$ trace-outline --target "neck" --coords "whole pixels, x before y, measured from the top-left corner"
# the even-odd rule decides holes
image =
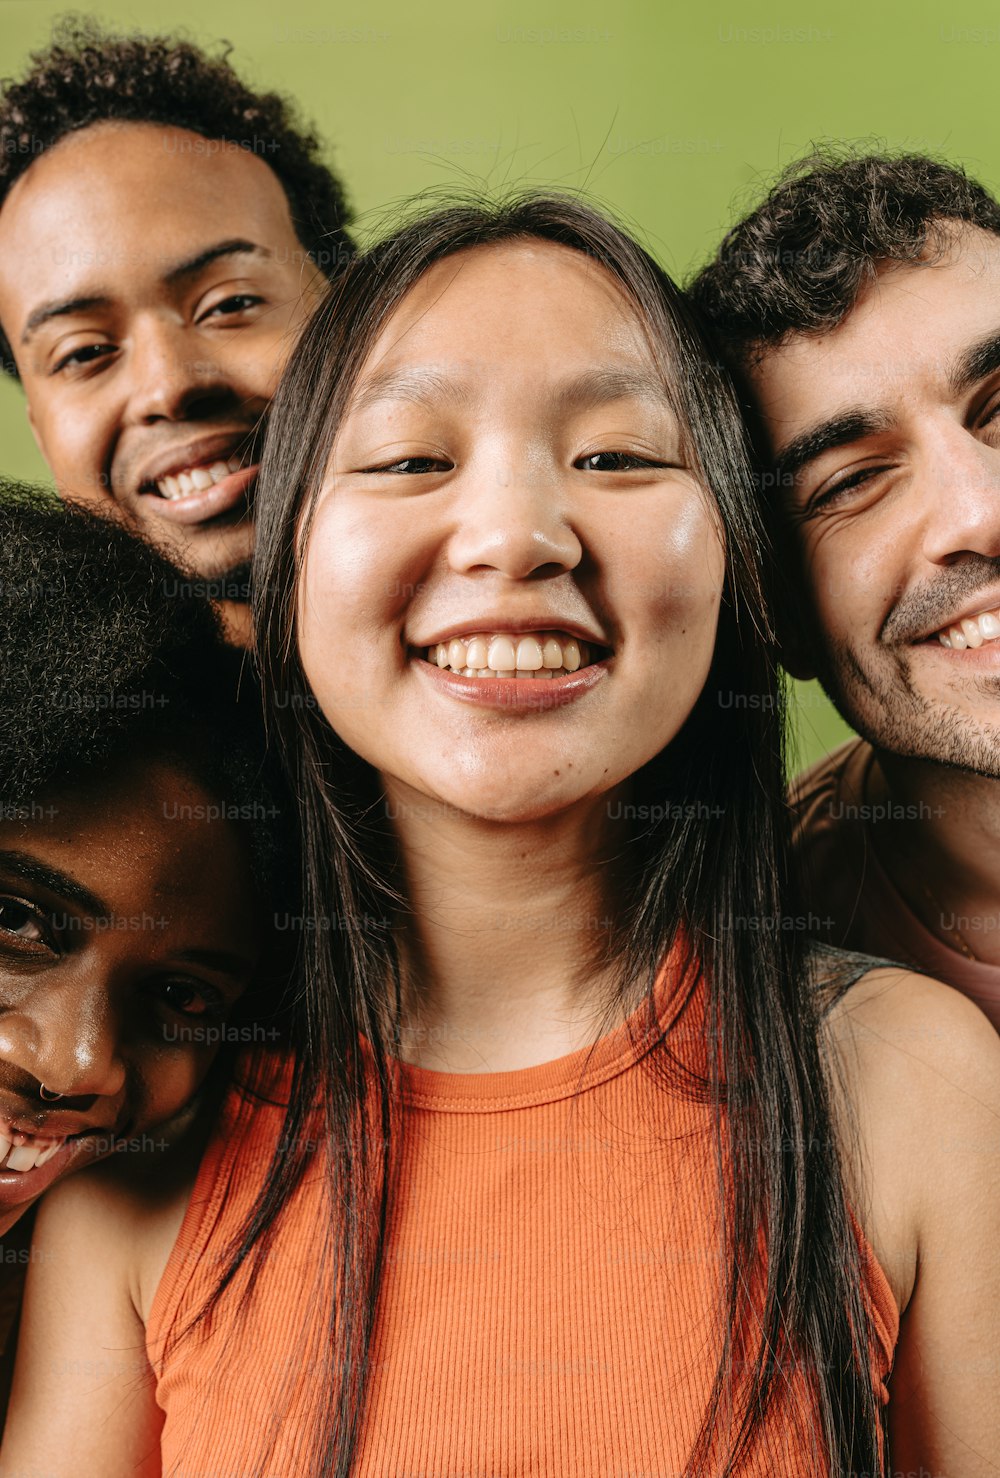
[[[880,861],[917,916],[950,947],[988,963],[1000,965],[1000,781],[941,765],[877,752],[870,776],[867,799],[874,808],[889,801],[889,816],[872,828]]]
[[[621,844],[620,825],[609,820],[612,796],[601,795],[557,816],[521,824],[483,821],[394,786],[387,795],[400,845],[412,921],[405,940],[401,1057],[410,1063],[450,1072],[511,1071],[549,1061],[587,1046],[622,1017],[606,1010],[615,974],[604,953],[612,935],[617,906],[610,859]]]

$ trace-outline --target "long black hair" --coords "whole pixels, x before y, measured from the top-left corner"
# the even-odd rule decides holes
[[[500,204],[451,205],[406,224],[351,264],[303,335],[274,402],[258,497],[254,617],[269,718],[299,798],[305,910],[338,925],[305,933],[301,950],[293,1084],[283,1133],[265,1185],[209,1307],[222,1295],[245,1256],[261,1259],[314,1149],[316,1111],[322,1113],[329,1203],[327,1317],[313,1319],[305,1342],[323,1359],[331,1401],[317,1416],[311,1473],[348,1475],[361,1421],[401,1122],[392,1063],[401,971],[396,929],[407,923],[392,832],[380,822],[378,776],[333,733],[309,688],[297,651],[296,592],[312,502],[363,363],[402,298],[434,263],[459,252],[528,238],[555,242],[585,254],[612,275],[644,326],[668,396],[687,432],[689,459],[718,508],[727,547],[727,582],[712,673],[679,737],[632,779],[636,816],[665,818],[636,825],[627,859],[631,897],[616,930],[622,1004],[641,987],[650,1003],[657,966],[670,948],[688,943],[687,999],[704,1001],[707,1066],[693,1088],[714,1111],[724,1268],[718,1368],[687,1472],[734,1474],[780,1394],[793,1398],[805,1378],[817,1466],[838,1473],[878,1473],[884,1458],[870,1363],[871,1323],[842,1176],[822,1050],[820,1012],[807,981],[802,935],[786,872],[782,702],[764,598],[766,557],[737,404],[681,294],[630,236],[588,206],[567,197],[528,195]],[[669,1031],[661,1045],[665,1086],[679,1083]]]

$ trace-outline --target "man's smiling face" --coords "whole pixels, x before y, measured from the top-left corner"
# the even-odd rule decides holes
[[[935,760],[993,776],[1000,775],[1000,239],[975,227],[942,227],[946,249],[924,264],[886,266],[837,328],[819,337],[796,334],[765,352],[749,373],[767,434],[783,521],[797,552],[805,591],[798,629],[810,632],[807,645],[792,644],[788,663],[799,675],[817,671],[847,719],[877,747],[894,754]]]
[[[264,159],[232,144],[154,124],[102,123],[69,135],[41,156],[14,185],[0,212],[0,317],[24,385],[33,432],[62,492],[84,502],[111,504],[173,556],[204,577],[217,577],[245,565],[252,548],[252,492],[259,452],[259,428],[287,354],[325,282],[297,239],[283,187]]]

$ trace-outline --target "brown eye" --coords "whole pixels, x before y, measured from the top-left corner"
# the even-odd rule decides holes
[[[41,942],[45,937],[37,914],[32,908],[16,899],[0,898],[0,931],[30,942]]]
[[[634,454],[618,451],[605,451],[590,454],[580,459],[575,465],[583,470],[609,473],[630,471],[635,469],[662,466],[663,464]]]
[[[194,1017],[220,1021],[224,1020],[229,1010],[229,1003],[225,995],[207,982],[183,977],[150,980],[145,987],[146,993],[162,1007],[173,1013],[190,1018]]]

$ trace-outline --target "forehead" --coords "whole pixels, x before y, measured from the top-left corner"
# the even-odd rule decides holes
[[[767,349],[749,373],[771,440],[779,443],[791,429],[831,416],[848,407],[871,405],[900,409],[952,397],[952,376],[966,350],[1000,329],[1000,238],[973,227],[945,230],[946,249],[927,263],[885,266],[839,325],[823,335],[794,335],[775,348]]]
[[[455,373],[492,373],[514,363],[533,378],[560,370],[568,361],[654,364],[649,338],[632,303],[605,267],[578,251],[549,241],[531,239],[475,248],[454,254],[430,267],[404,297],[377,340],[361,372],[360,382],[404,364],[427,359]]]
[[[18,836],[34,851],[92,881],[97,891],[110,886],[145,887],[177,894],[203,891],[203,874],[196,869],[205,864],[216,870],[242,858],[243,847],[231,825],[216,821],[221,809],[216,798],[166,758],[123,760],[111,773],[83,776],[69,790],[56,785],[34,798],[24,818],[0,824],[0,845],[13,847]]]
[[[193,245],[246,235],[260,244],[288,247],[296,242],[288,205],[280,182],[264,160],[245,149],[181,129],[150,124],[101,123],[67,136],[40,156],[16,182],[0,210],[0,289],[9,300],[51,295],[97,277],[122,287],[133,279],[157,278],[159,267],[190,251]]]

